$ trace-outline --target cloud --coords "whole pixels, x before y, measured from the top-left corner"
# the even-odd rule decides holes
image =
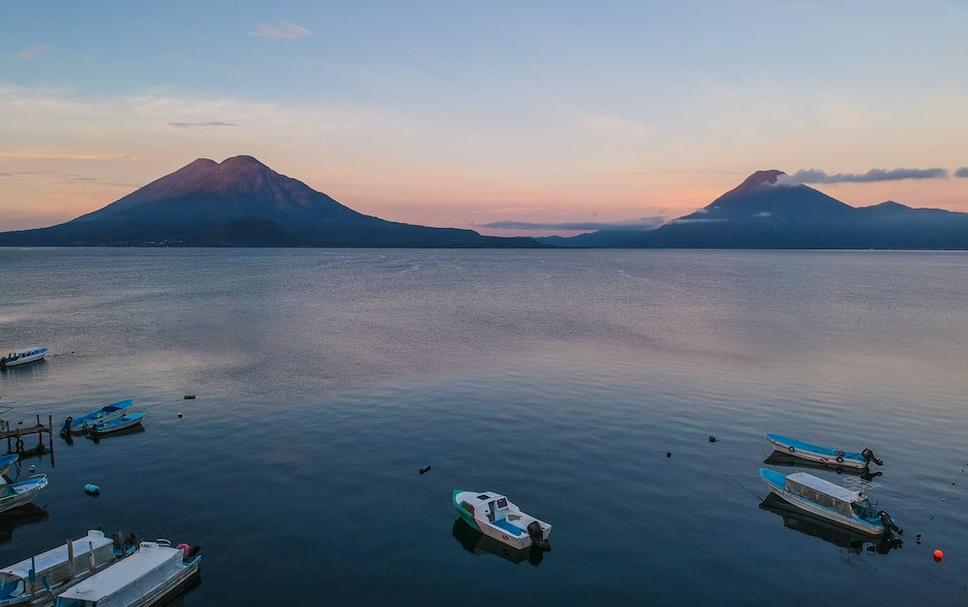
[[[47,48],[43,46],[36,46],[34,47],[16,52],[16,58],[23,60],[29,60],[34,58],[38,56],[43,53]]]
[[[27,160],[113,160],[129,158],[128,154],[124,153],[106,152],[91,150],[36,148],[0,149],[0,159]]]
[[[312,36],[313,32],[306,28],[290,22],[286,21],[278,25],[273,25],[259,24],[254,31],[249,32],[250,35],[272,39],[294,39]]]
[[[551,230],[574,231],[619,230],[650,230],[658,227],[667,221],[662,217],[645,217],[639,219],[610,222],[529,222],[509,220],[498,221],[485,224],[477,224],[477,227],[496,229],[523,230]]]
[[[187,122],[170,121],[167,124],[173,127],[178,128],[201,127],[234,127],[239,126],[235,123],[219,121]]]
[[[968,167],[961,167],[956,170],[954,174],[956,177],[963,178],[968,178]]]
[[[948,170],[940,168],[912,169],[906,168],[896,169],[871,169],[864,173],[839,173],[829,174],[822,170],[816,169],[800,169],[792,175],[782,176],[777,180],[777,185],[793,185],[805,183],[820,184],[847,183],[865,183],[904,180],[909,179],[942,179],[948,177]]]

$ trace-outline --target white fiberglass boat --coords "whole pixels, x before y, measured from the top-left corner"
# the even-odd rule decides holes
[[[4,512],[25,504],[31,502],[38,493],[46,487],[48,483],[46,474],[35,474],[24,480],[9,483],[0,475],[0,512]]]
[[[452,494],[453,505],[462,518],[474,529],[511,547],[520,550],[534,546],[548,550],[551,525],[524,513],[504,496],[493,492],[478,492],[454,490]]]
[[[873,537],[880,537],[892,531],[903,533],[896,525],[890,515],[884,511],[877,509],[877,504],[870,501],[865,492],[874,485],[856,477],[849,477],[844,480],[851,486],[843,487],[804,472],[787,475],[761,467],[760,474],[773,493],[795,507],[811,514]]]
[[[166,539],[155,542],[142,542],[136,551],[116,564],[84,580],[58,595],[55,607],[145,607],[156,605],[173,596],[188,584],[199,571],[201,560],[199,547],[191,548],[184,544],[174,549]]]
[[[31,347],[8,353],[0,358],[0,369],[26,364],[42,360],[48,352],[48,348],[40,347]]]
[[[135,546],[126,546],[122,537],[118,542],[106,537],[102,531],[90,530],[86,536],[42,553],[0,570],[0,607],[19,605],[48,605],[53,602],[54,593],[64,590],[104,568],[133,550]]]

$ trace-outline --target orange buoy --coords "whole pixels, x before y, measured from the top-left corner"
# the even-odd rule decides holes
[[[936,549],[933,553],[934,560],[937,562],[941,562],[944,556],[944,554],[942,550],[938,549]]]

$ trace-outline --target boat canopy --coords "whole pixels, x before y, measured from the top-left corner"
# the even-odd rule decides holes
[[[35,578],[39,581],[46,577],[52,582],[61,579],[67,579],[70,575],[70,569],[67,544],[65,544],[0,570],[0,578],[6,583],[13,579],[25,580],[29,578],[31,568],[35,566]],[[81,571],[87,568],[92,548],[96,566],[108,561],[113,557],[113,541],[105,536],[103,532],[96,530],[90,530],[86,536],[72,542],[74,559],[75,571]]]
[[[117,563],[77,584],[58,596],[57,607],[87,607],[95,604],[99,607],[110,607],[116,605],[127,605],[153,588],[160,585],[173,575],[182,565],[183,551],[153,542],[142,542],[135,553],[121,560]]]
[[[864,503],[866,500],[861,494],[806,473],[796,473],[786,476],[785,489],[790,492],[801,496],[813,502],[836,510],[848,516],[852,513],[851,505]]]

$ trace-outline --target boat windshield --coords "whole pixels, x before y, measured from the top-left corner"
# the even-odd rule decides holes
[[[871,503],[869,499],[865,497],[862,500],[852,503],[851,507],[856,515],[864,519],[876,519],[878,514],[876,506]]]

